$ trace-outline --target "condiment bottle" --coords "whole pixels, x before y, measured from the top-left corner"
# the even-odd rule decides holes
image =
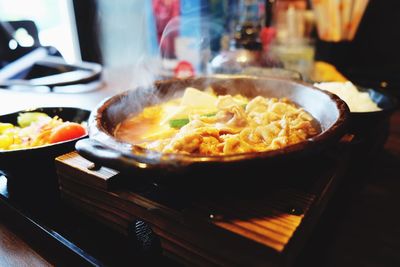
[[[260,37],[260,33],[265,20],[265,4],[263,0],[240,0],[238,9],[239,13],[239,19],[234,31],[233,38],[231,38],[230,43],[229,50],[220,52],[211,62],[210,69],[212,73],[226,73],[230,74],[241,73],[248,67],[256,67],[260,68],[265,67],[277,67],[281,66],[280,63],[269,59],[263,52],[262,43]]]

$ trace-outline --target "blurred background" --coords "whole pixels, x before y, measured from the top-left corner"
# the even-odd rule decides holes
[[[67,63],[75,63],[84,61],[100,63],[105,68],[125,69],[145,68],[161,77],[182,76],[215,73],[265,73],[265,69],[284,68],[299,73],[307,80],[319,80],[315,75],[315,61],[327,63],[335,67],[347,78],[360,85],[385,88],[397,93],[400,82],[398,72],[400,68],[400,31],[395,31],[400,19],[395,13],[400,7],[399,1],[382,0],[378,1],[358,0],[336,1],[337,6],[332,6],[333,1],[291,0],[123,0],[116,2],[104,0],[12,0],[0,0],[0,19],[1,23],[0,46],[0,67],[3,67],[38,47],[54,47],[51,53],[61,55]],[[344,24],[347,10],[354,13],[357,8],[359,12],[354,20],[353,30]]]

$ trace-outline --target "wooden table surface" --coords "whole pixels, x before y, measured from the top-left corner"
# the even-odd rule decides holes
[[[400,266],[400,233],[398,209],[398,203],[400,203],[400,110],[392,116],[390,134],[385,146],[385,150],[377,156],[372,170],[350,187],[344,186],[337,194],[318,225],[306,247],[298,261],[298,266],[355,266]],[[127,75],[132,75],[132,71],[118,71],[111,73],[106,73],[107,84],[97,91],[79,94],[46,94],[19,92],[12,92],[0,89],[0,115],[31,107],[46,106],[68,106],[92,109],[103,99],[116,93],[135,86],[135,76],[127,80]],[[0,213],[0,266],[46,266],[50,264],[22,239],[18,237],[18,232],[14,232],[2,224]],[[347,198],[341,198],[342,194],[347,194]]]
[[[51,266],[51,264],[49,263],[36,252],[24,241],[8,228],[0,222],[0,266]]]

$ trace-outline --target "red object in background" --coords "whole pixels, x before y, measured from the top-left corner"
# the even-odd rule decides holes
[[[186,78],[194,76],[195,72],[193,67],[191,63],[187,61],[180,61],[177,65],[174,70],[174,76],[177,78]]]
[[[163,37],[164,31],[169,25],[172,19],[179,16],[180,12],[180,0],[153,0],[152,3],[153,12],[155,19],[157,32],[158,42],[160,46],[160,51],[162,56],[166,58],[174,58],[175,56],[174,40],[178,34],[178,20],[172,25],[173,29],[167,29],[168,33]]]
[[[260,38],[262,43],[264,53],[269,51],[269,47],[272,41],[275,39],[276,35],[276,29],[272,27],[263,27],[260,34]]]

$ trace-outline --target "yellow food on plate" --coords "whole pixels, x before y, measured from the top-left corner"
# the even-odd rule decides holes
[[[212,92],[205,92],[192,88],[187,88],[181,98],[173,99],[158,105],[147,107],[140,113],[128,118],[117,126],[114,133],[115,137],[119,140],[133,144],[139,147],[164,153],[176,153],[210,155],[229,155],[239,153],[261,152],[278,149],[301,142],[317,134],[318,130],[312,116],[287,99],[267,98],[260,96],[250,99],[241,95],[216,95]]]

